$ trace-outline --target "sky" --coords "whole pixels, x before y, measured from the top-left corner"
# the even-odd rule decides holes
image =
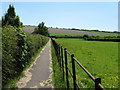
[[[70,28],[87,29],[97,29],[101,31],[117,31],[118,29],[118,2],[2,2],[2,16],[6,13],[9,6],[9,4],[13,4],[15,8],[16,14],[20,16],[20,20],[22,21],[24,25],[36,25],[36,26],[43,21],[47,27],[53,27],[66,28]]]

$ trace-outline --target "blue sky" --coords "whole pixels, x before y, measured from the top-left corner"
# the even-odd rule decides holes
[[[118,3],[116,2],[16,2],[12,3],[7,2],[3,2],[2,5],[2,16],[5,14],[8,8],[9,4],[13,4],[15,8],[17,15],[19,15],[21,20],[22,21],[24,25],[35,25],[37,26],[41,21],[45,22],[45,25],[49,27],[51,27],[70,28],[88,29],[96,29],[109,31],[113,31],[118,30]]]

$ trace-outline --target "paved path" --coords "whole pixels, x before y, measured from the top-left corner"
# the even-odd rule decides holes
[[[40,54],[36,59],[36,60],[32,66],[27,70],[25,72],[25,76],[22,78],[21,79],[17,84],[18,88],[52,88],[52,84],[50,84],[51,82],[51,71],[52,73],[51,69],[52,71],[50,64],[51,66],[51,52],[50,39],[49,41],[43,49]]]

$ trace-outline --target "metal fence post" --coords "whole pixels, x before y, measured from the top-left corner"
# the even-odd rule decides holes
[[[73,80],[74,90],[76,90],[76,75],[75,66],[75,62],[73,56],[74,58],[74,54],[71,55],[72,64],[72,68],[73,76]]]
[[[66,75],[66,80],[67,88],[69,88],[69,84],[68,75],[68,71],[67,58],[67,53],[66,48],[64,48],[64,52],[65,56],[64,54],[65,58],[65,63]]]
[[[64,79],[64,66],[63,55],[63,49],[61,45],[61,55],[62,65],[63,77],[63,81]]]
[[[95,78],[95,90],[100,90],[102,89],[98,86],[99,82],[101,85],[101,79],[102,78],[99,77]]]

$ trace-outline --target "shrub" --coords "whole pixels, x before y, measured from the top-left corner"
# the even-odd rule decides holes
[[[85,34],[83,36],[84,40],[85,39],[89,38],[89,35]]]
[[[19,28],[15,28],[10,26],[6,26],[8,27],[3,27],[2,30],[2,64],[3,62],[2,67],[2,82],[3,88],[6,87],[7,84],[11,83],[11,80],[14,79],[19,76],[19,75],[24,69],[30,61],[32,56],[44,45],[47,43],[48,39],[49,38],[41,35],[39,35],[33,34],[35,35],[29,34],[27,34]]]
[[[38,34],[32,34],[32,35],[29,33],[27,33],[27,41],[26,39],[27,42],[26,43],[28,47],[27,50],[28,54],[26,58],[31,58],[31,56],[33,56],[37,50],[47,43],[48,39],[49,38]]]
[[[4,29],[3,27],[2,34],[2,82],[3,86],[11,80],[9,79],[16,77],[17,73],[16,70],[17,72],[16,68],[17,66],[16,67],[17,61],[18,60],[15,60],[16,51],[18,50],[17,41],[18,38],[16,36],[16,32],[15,32],[13,27],[7,28],[6,26]]]

